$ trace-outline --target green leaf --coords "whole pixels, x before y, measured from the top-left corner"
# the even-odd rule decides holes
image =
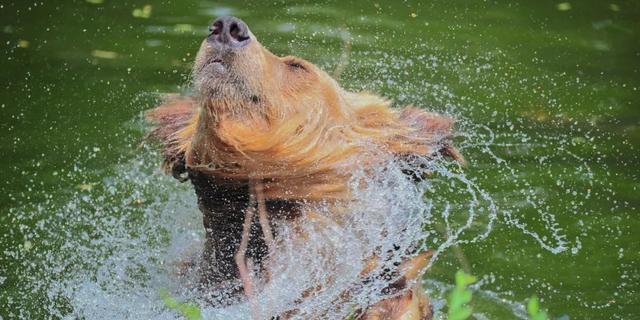
[[[567,11],[572,9],[572,7],[570,3],[568,2],[561,2],[563,3],[559,3],[556,5],[556,9],[559,11]]]
[[[449,320],[464,320],[470,317],[472,313],[472,309],[469,307],[464,307],[460,309],[458,309],[454,312],[449,314],[448,319]]]
[[[540,310],[539,302],[537,296],[533,295],[529,300],[527,306],[527,310],[529,314],[529,319],[532,320],[547,320],[548,318],[546,311]]]
[[[472,308],[467,305],[472,299],[472,291],[466,287],[474,282],[478,279],[476,277],[468,274],[461,270],[459,270],[455,275],[456,286],[449,295],[449,301],[448,320],[464,320],[470,317],[472,313]]]
[[[201,320],[202,318],[200,309],[198,305],[194,303],[183,303],[178,301],[172,297],[166,289],[162,289],[158,292],[163,301],[165,305],[170,309],[180,312],[186,319],[191,320]]]
[[[527,307],[528,312],[531,316],[533,314],[537,314],[539,311],[539,303],[537,298],[534,294],[529,300]]]
[[[456,282],[456,286],[460,286],[464,287],[473,283],[477,281],[477,279],[475,276],[467,274],[462,270],[457,271],[455,277]]]
[[[148,4],[140,8],[136,8],[132,11],[132,15],[137,18],[142,18],[146,19],[150,18],[152,11],[152,6]]]

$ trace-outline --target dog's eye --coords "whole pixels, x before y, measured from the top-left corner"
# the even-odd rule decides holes
[[[306,67],[301,63],[295,60],[289,60],[285,61],[285,63],[287,66],[293,69],[297,69],[307,71]]]

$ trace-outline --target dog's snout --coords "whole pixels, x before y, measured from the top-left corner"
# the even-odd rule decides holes
[[[210,31],[209,40],[215,42],[233,47],[240,47],[245,45],[251,41],[249,28],[243,21],[238,18],[229,16],[221,17],[215,20],[210,27]]]

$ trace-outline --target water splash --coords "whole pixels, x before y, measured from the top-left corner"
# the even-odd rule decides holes
[[[392,93],[401,104],[412,103],[429,106],[459,118],[460,140],[457,144],[469,162],[467,169],[442,161],[421,160],[430,178],[417,184],[408,181],[402,173],[407,164],[390,161],[369,177],[368,184],[360,184],[364,172],[356,173],[353,186],[359,195],[345,220],[320,231],[312,221],[305,221],[301,227],[314,237],[303,248],[282,240],[274,261],[274,276],[269,283],[263,284],[257,300],[263,314],[277,314],[294,306],[300,316],[322,313],[329,318],[340,318],[357,308],[384,298],[380,291],[389,282],[373,280],[365,286],[359,286],[364,259],[373,253],[384,253],[398,245],[403,249],[434,249],[432,265],[452,246],[477,243],[487,238],[496,225],[513,229],[530,237],[549,253],[579,252],[586,231],[570,232],[557,220],[560,215],[573,215],[576,222],[591,212],[583,200],[595,197],[607,198],[612,192],[593,164],[603,164],[580,154],[585,139],[607,140],[607,136],[600,133],[587,134],[571,125],[573,132],[555,132],[544,134],[527,130],[521,123],[492,111],[484,104],[455,95],[451,89],[430,79],[427,74],[451,67],[463,82],[471,82],[475,73],[489,72],[499,67],[488,62],[495,57],[487,56],[471,62],[467,57],[445,57],[441,55],[426,55],[401,60],[382,52],[367,52],[350,59],[360,64],[355,69],[375,70],[378,74],[366,87],[372,91]],[[0,240],[4,245],[3,260],[12,262],[1,267],[0,285],[11,284],[12,292],[0,298],[0,309],[13,310],[7,317],[31,318],[43,315],[97,319],[175,319],[179,315],[166,309],[158,295],[159,289],[167,289],[180,299],[200,302],[206,317],[216,319],[245,317],[251,313],[246,303],[222,309],[206,307],[206,299],[195,289],[198,276],[184,272],[184,263],[193,260],[201,250],[203,234],[196,198],[188,184],[180,185],[157,170],[158,155],[144,148],[132,159],[100,173],[88,172],[79,165],[72,174],[78,177],[96,175],[100,182],[85,184],[78,190],[45,195],[43,202],[14,209],[3,219],[13,226]],[[311,299],[298,301],[304,290],[312,285],[331,283]],[[565,199],[551,204],[548,193],[561,191]],[[403,78],[407,69],[415,71],[412,77],[425,80],[408,82]],[[337,297],[347,289],[353,298],[347,303]],[[520,304],[512,302],[509,308],[516,315],[521,315]],[[441,294],[433,296],[436,307],[443,304]],[[324,256],[337,256],[343,259],[325,260],[311,259]],[[278,232],[284,239],[292,231],[284,228]],[[557,162],[571,162],[571,167],[556,167]],[[486,296],[496,297],[500,294],[485,289]],[[607,305],[584,301],[585,305],[599,307]],[[492,121],[469,120],[489,116]],[[436,287],[442,283],[431,281],[427,284]],[[541,188],[556,185],[554,191]],[[629,278],[628,272],[623,270],[622,277]],[[502,89],[497,87],[487,91],[496,92]],[[320,216],[326,208],[318,207]],[[431,101],[422,96],[426,91]]]
[[[165,287],[182,299],[195,300],[206,306],[207,297],[196,291],[197,274],[183,274],[183,264],[192,260],[200,250],[203,234],[195,197],[188,186],[181,186],[154,169],[157,159],[153,152],[147,151],[142,156],[116,167],[118,175],[105,177],[101,183],[72,194],[68,202],[58,207],[55,202],[11,212],[18,219],[36,218],[36,229],[25,232],[39,237],[31,240],[35,248],[21,248],[13,252],[17,261],[23,263],[19,279],[25,285],[23,293],[26,302],[34,292],[53,302],[45,307],[47,314],[59,316],[73,315],[95,319],[118,318],[173,318],[176,314],[164,308],[157,292]],[[435,233],[424,232],[424,227],[437,213],[431,203],[423,200],[424,191],[434,186],[431,178],[415,184],[404,173],[409,169],[423,168],[416,175],[439,173],[467,184],[467,189],[473,196],[481,190],[461,174],[451,173],[443,160],[416,159],[411,165],[388,159],[383,166],[371,170],[355,172],[351,185],[356,195],[342,221],[328,220],[330,206],[320,206],[313,209],[319,218],[303,220],[297,230],[285,225],[279,230],[277,253],[270,263],[272,279],[261,288],[257,300],[261,315],[274,315],[294,310],[299,318],[320,314],[333,319],[342,318],[356,310],[387,297],[381,293],[393,280],[373,276],[379,271],[401,262],[399,256],[388,252],[414,252],[429,248],[435,241]],[[248,317],[250,309],[246,303],[223,309],[204,307],[203,314],[209,318]],[[457,241],[457,237],[476,217],[472,214],[462,228],[447,227],[448,239],[438,247],[439,252]],[[381,257],[379,266],[366,275],[362,274],[366,259],[374,255]],[[304,243],[287,242],[297,231],[310,235]],[[318,286],[323,287],[304,300],[299,299]],[[55,243],[55,250],[42,246]],[[370,154],[382,159],[382,153]],[[33,315],[25,308],[25,317]],[[363,277],[370,280],[362,285]],[[343,298],[347,291],[350,299]]]

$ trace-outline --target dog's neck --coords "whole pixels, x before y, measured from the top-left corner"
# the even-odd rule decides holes
[[[209,100],[202,104],[194,125],[194,132],[186,156],[186,165],[192,169],[211,175],[238,180],[260,179],[266,182],[265,190],[268,197],[294,199],[327,198],[334,194],[339,198],[344,198],[348,191],[346,186],[351,172],[358,166],[374,166],[385,160],[371,155],[377,152],[400,155],[413,153],[428,155],[438,151],[442,147],[436,134],[449,131],[450,121],[429,120],[429,114],[419,111],[413,112],[426,118],[421,122],[433,124],[424,128],[412,127],[411,108],[407,115],[394,113],[385,101],[370,99],[369,103],[351,107],[354,115],[351,119],[341,120],[334,117],[330,111],[322,108],[276,115],[272,115],[259,108],[251,109],[249,105],[223,100]]]
[[[344,193],[343,186],[346,180],[339,171],[343,168],[342,162],[347,162],[353,148],[343,140],[343,128],[335,126],[325,113],[320,112],[314,113],[294,113],[284,117],[269,115],[259,112],[242,111],[228,112],[247,106],[235,105],[213,105],[221,100],[210,100],[201,105],[194,133],[189,150],[186,155],[186,165],[190,168],[207,174],[241,180],[260,179],[267,181],[265,192],[281,199],[283,193],[288,193],[295,198],[308,198],[312,188],[325,188],[323,192],[316,193],[327,195],[327,188]],[[297,194],[292,194],[290,190],[283,190],[297,185]]]

